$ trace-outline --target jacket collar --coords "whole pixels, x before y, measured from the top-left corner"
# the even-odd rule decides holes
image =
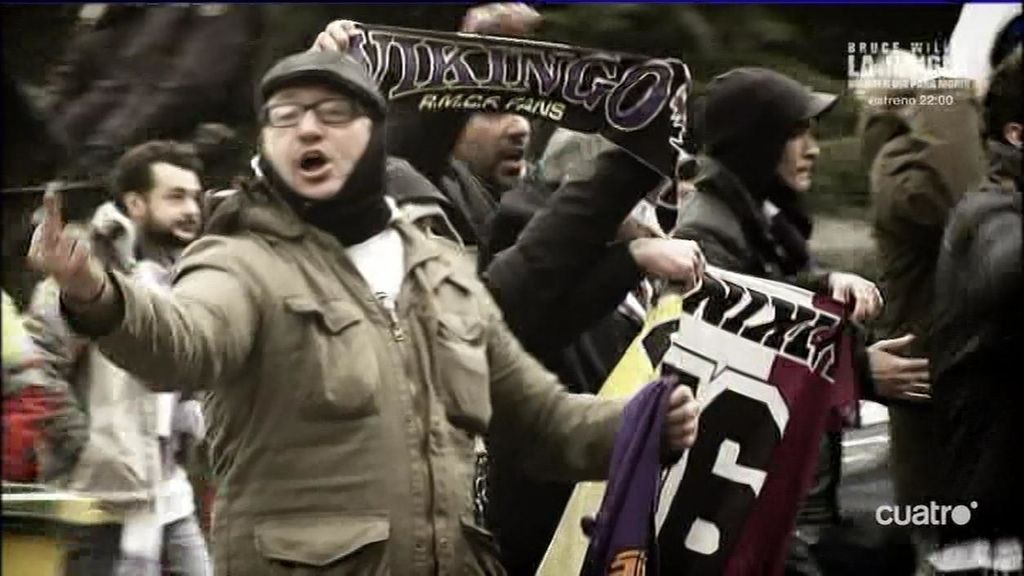
[[[1001,188],[1011,188],[1015,186],[1017,190],[1022,190],[1022,170],[1021,166],[1022,156],[1022,151],[1006,143],[990,139],[988,143],[989,169],[989,180]]]
[[[214,234],[230,232],[231,228],[239,228],[285,240],[297,240],[316,232],[310,225],[302,221],[286,203],[258,183],[244,191],[231,190],[219,192],[213,195],[215,205],[211,209],[210,226],[207,231]],[[440,244],[443,240],[430,239],[396,209],[392,199],[387,198],[395,214],[390,225],[401,235],[405,253],[405,275],[415,274],[417,269],[422,267],[428,286],[432,290],[448,279],[469,292],[468,283],[455,274],[458,263],[454,262]],[[442,261],[444,266],[425,266],[432,261]],[[323,232],[325,238],[330,236]]]
[[[422,269],[427,288],[433,292],[444,280],[454,283],[467,293],[473,291],[465,275],[475,278],[475,272],[471,271],[469,261],[457,263],[455,254],[442,248],[443,239],[431,239],[404,217],[397,217],[392,224],[402,237],[406,253],[406,275],[416,275],[418,269]],[[428,265],[432,263],[440,265]]]
[[[701,163],[705,167],[703,175],[694,183],[700,192],[710,194],[720,199],[726,204],[739,220],[743,229],[759,242],[770,243],[770,235],[768,231],[768,223],[762,206],[758,204],[741,180],[719,161],[706,156]]]

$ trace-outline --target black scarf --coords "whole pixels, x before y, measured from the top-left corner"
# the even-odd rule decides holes
[[[773,174],[759,180],[751,180],[749,170],[744,174],[737,174],[723,162],[719,162],[719,167],[711,173],[711,179],[717,182],[714,188],[719,196],[736,216],[745,234],[763,261],[773,262],[784,275],[791,276],[811,268],[814,264],[809,251],[808,243],[813,227],[799,194],[785,185],[777,175]],[[780,211],[770,218],[763,212],[764,201],[769,201]],[[751,181],[760,183],[752,185]]]
[[[386,165],[385,134],[383,122],[375,122],[367,147],[338,193],[326,200],[310,200],[302,197],[287,185],[270,163],[261,155],[259,165],[269,187],[287,202],[302,220],[334,236],[345,246],[351,246],[365,241],[387,228],[391,218],[391,210],[384,198]]]
[[[777,176],[772,186],[765,194],[767,200],[778,208],[779,212],[769,219],[769,232],[775,241],[778,264],[785,275],[791,276],[811,268],[813,264],[809,250],[808,242],[812,232],[813,226],[799,194],[784,184]]]

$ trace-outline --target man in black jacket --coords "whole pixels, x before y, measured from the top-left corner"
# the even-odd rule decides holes
[[[1019,463],[1024,394],[1019,383],[1019,356],[1024,318],[1019,299],[1024,283],[1021,266],[1022,228],[1022,192],[1024,185],[1021,170],[1024,117],[1021,107],[1021,53],[1019,49],[997,68],[985,99],[990,172],[988,180],[977,190],[967,194],[952,212],[945,231],[936,272],[935,315],[930,354],[934,369],[934,405],[937,417],[936,444],[940,447],[939,496],[943,505],[967,507],[970,513],[940,527],[938,536],[946,547],[931,558],[939,573],[991,573],[1001,563],[1000,574],[1021,573],[1021,549],[1024,542],[1024,501],[1020,490],[1024,481]]]

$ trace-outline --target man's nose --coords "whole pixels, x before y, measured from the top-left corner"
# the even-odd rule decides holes
[[[297,131],[300,138],[307,139],[316,138],[322,136],[323,131],[323,127],[313,110],[309,109],[304,112],[297,125]]]
[[[530,134],[530,124],[524,117],[516,115],[510,115],[506,123],[504,132],[505,137],[517,144],[524,144],[528,141]]]
[[[201,215],[201,208],[198,198],[190,198],[185,203],[183,210],[185,216],[198,221]]]

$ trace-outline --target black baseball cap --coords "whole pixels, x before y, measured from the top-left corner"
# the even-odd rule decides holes
[[[713,152],[715,148],[740,137],[759,137],[758,131],[769,126],[781,129],[814,119],[830,110],[837,102],[839,95],[813,91],[790,77],[770,69],[755,67],[742,67],[730,71],[716,77],[710,82],[705,92],[703,116],[703,126],[709,150]]]
[[[386,114],[387,102],[364,66],[347,54],[329,51],[306,51],[288,56],[278,61],[263,77],[259,84],[256,96],[256,108],[259,112],[274,93],[284,88],[307,84],[325,84],[343,93],[356,99],[365,106],[372,117],[381,118]]]

